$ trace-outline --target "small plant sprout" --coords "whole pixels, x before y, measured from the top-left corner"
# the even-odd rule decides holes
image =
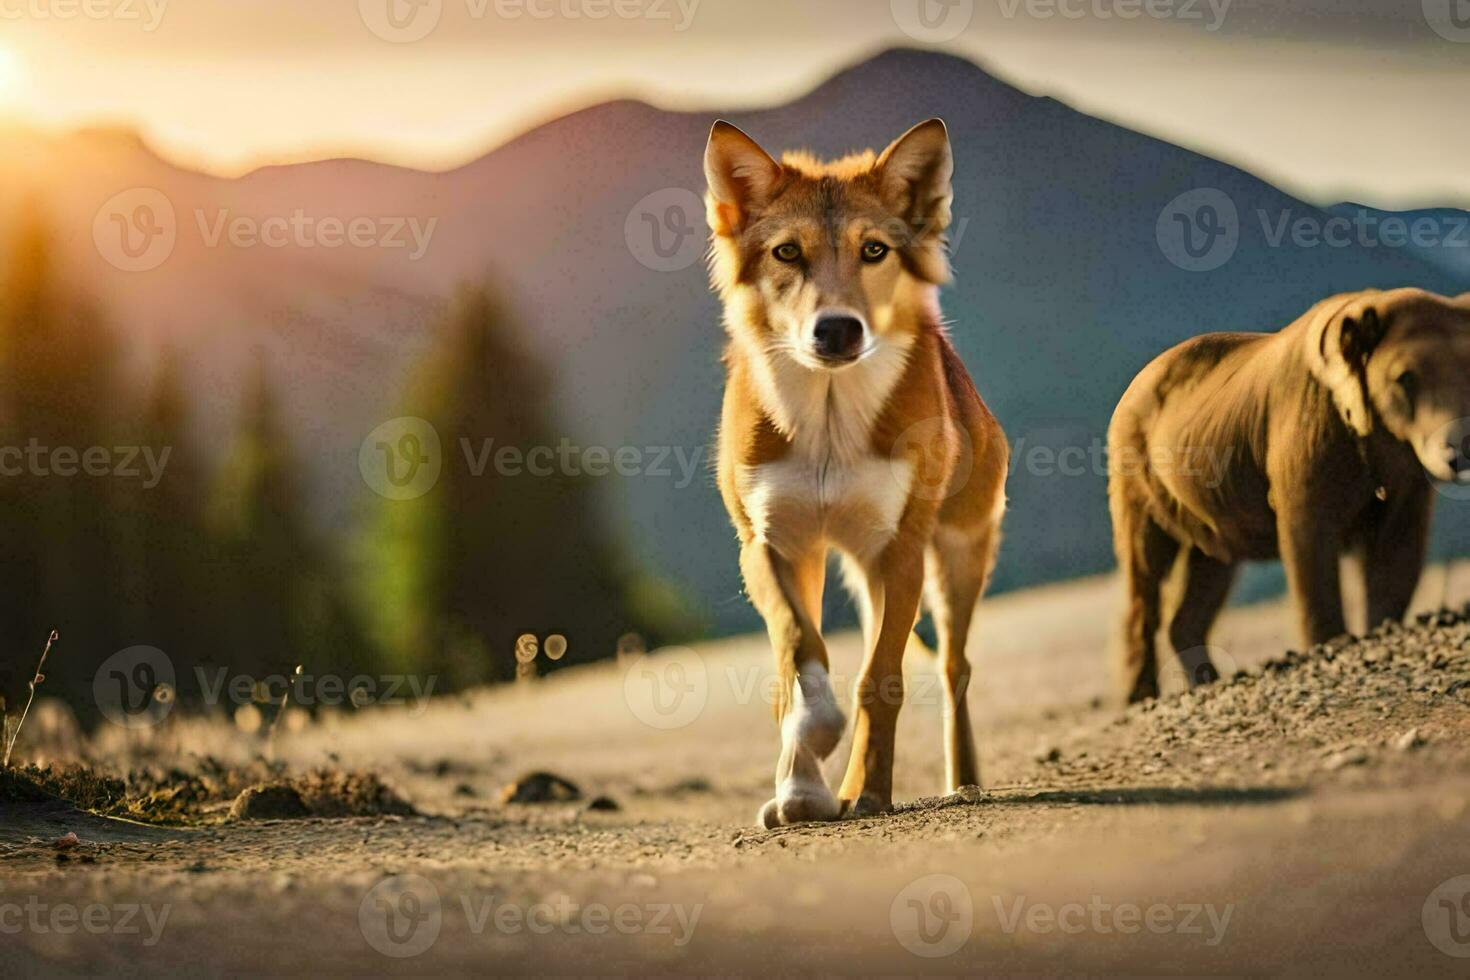
[[[266,751],[268,760],[273,762],[275,758],[275,744],[277,732],[289,704],[290,694],[296,683],[303,673],[303,666],[298,664],[293,672],[290,682],[286,686],[279,708],[268,730]]]
[[[58,632],[53,629],[48,638],[36,668],[35,674],[29,685],[29,697],[6,746],[3,764],[3,768],[9,768],[11,756],[16,742],[36,695],[37,687],[45,681],[44,666],[53,644],[60,638]],[[0,728],[0,738],[4,735],[3,728]]]

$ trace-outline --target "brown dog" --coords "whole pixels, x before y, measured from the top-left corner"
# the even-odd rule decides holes
[[[1217,677],[1204,645],[1241,561],[1282,558],[1306,642],[1320,643],[1346,632],[1339,578],[1340,555],[1358,556],[1365,577],[1369,625],[1403,618],[1422,570],[1434,495],[1430,479],[1465,482],[1470,472],[1470,304],[1413,289],[1342,294],[1317,304],[1295,323],[1275,334],[1230,333],[1200,336],[1165,352],[1141,372],[1122,397],[1109,428],[1111,508],[1117,557],[1127,591],[1120,676],[1122,691],[1131,702],[1158,694],[1155,636],[1161,625],[1161,584],[1177,564],[1180,578],[1168,636],[1191,684]]]
[[[766,621],[781,680],[777,709],[782,738],[774,797],[759,815],[766,826],[887,810],[891,805],[895,725],[903,696],[902,661],[926,586],[944,666],[947,788],[978,783],[979,776],[965,694],[970,675],[965,649],[972,613],[993,564],[1004,500],[1007,446],[997,422],[981,401],[941,326],[937,288],[950,274],[942,236],[950,220],[951,149],[942,122],[933,119],[910,130],[878,156],[868,152],[829,164],[796,154],[778,162],[732,125],[716,123],[706,151],[713,282],[725,305],[727,379],[718,446],[718,483],[741,543],[741,568],[749,598]],[[840,741],[844,720],[833,695],[820,623],[828,549],[841,553],[863,619],[867,656],[855,685],[853,742],[845,777],[836,797],[827,787],[820,765]]]

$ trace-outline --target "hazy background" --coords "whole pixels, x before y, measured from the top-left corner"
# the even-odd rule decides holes
[[[61,629],[66,653],[47,671],[55,693],[94,704],[99,675],[154,690],[158,657],[128,650],[164,650],[187,702],[192,667],[437,676],[440,690],[517,676],[520,651],[565,650],[551,665],[760,627],[739,589],[735,544],[708,465],[721,388],[719,311],[703,272],[701,151],[712,119],[728,117],[774,149],[801,145],[829,155],[884,143],[928,115],[947,119],[957,156],[953,284],[943,295],[958,349],[1013,442],[1012,502],[994,588],[1007,591],[1111,569],[1102,438],[1117,395],[1158,350],[1209,329],[1277,329],[1328,293],[1412,284],[1452,295],[1470,289],[1469,136],[1463,123],[1470,54],[1470,3],[1298,4],[1036,0],[767,3],[712,0],[441,0],[231,4],[95,0],[99,20],[47,0],[0,0],[0,455],[40,446],[46,459],[0,475],[0,691],[15,704],[46,632]],[[1464,500],[1442,497],[1435,555],[1470,553]],[[169,457],[153,482],[123,472],[127,452]],[[1266,565],[1246,577],[1242,599],[1280,590],[1279,571]],[[108,452],[97,473],[57,473],[94,446]],[[852,622],[845,594],[831,589],[828,622]]]
[[[247,2],[107,0],[137,18],[63,19],[26,13],[49,0],[6,0],[0,32],[0,110],[58,127],[122,119],[138,127],[170,158],[221,173],[238,173],[263,163],[352,154],[435,170],[460,164],[515,133],[569,109],[618,94],[673,108],[758,105],[791,97],[846,64],[889,45],[931,42],[971,57],[1029,93],[1055,96],[1083,110],[1235,163],[1319,203],[1356,198],[1383,208],[1463,202],[1470,191],[1470,129],[1462,126],[1470,48],[1434,31],[1463,0],[1183,0],[1156,7],[1088,0],[923,0],[935,29],[904,33],[918,22],[916,0],[646,0],[647,17],[593,16],[599,8],[556,0],[261,0]],[[383,25],[389,2],[423,39],[409,43],[386,42],[366,25]]]

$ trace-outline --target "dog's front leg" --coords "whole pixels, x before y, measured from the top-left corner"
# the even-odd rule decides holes
[[[904,694],[902,659],[916,616],[923,584],[923,552],[911,540],[900,539],[891,543],[873,566],[866,568],[871,615],[877,627],[854,691],[855,725],[849,765],[839,794],[845,814],[862,817],[891,809],[895,729]]]
[[[839,813],[838,802],[827,786],[819,763],[835,750],[845,722],[831,690],[827,653],[818,622],[825,565],[821,551],[816,549],[793,560],[783,555],[767,542],[756,538],[742,548],[741,567],[748,594],[766,622],[778,670],[776,715],[781,726],[781,749],[775,773],[775,797],[762,808],[758,821],[768,828],[782,824],[835,819]]]

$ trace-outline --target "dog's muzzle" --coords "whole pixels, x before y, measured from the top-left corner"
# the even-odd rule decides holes
[[[847,363],[853,361],[862,353],[864,346],[865,329],[862,321],[854,316],[846,314],[828,314],[818,317],[813,329],[813,351],[820,360],[837,363]]]

